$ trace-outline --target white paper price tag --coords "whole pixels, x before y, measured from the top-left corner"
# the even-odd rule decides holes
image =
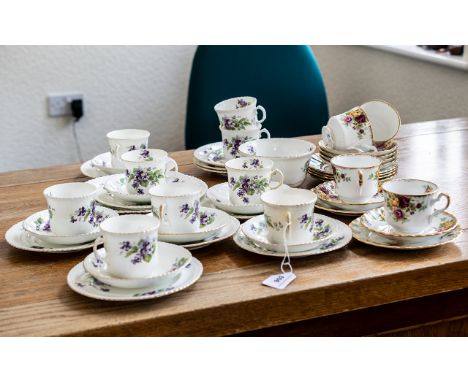
[[[285,272],[287,273],[283,273],[270,276],[262,282],[262,284],[276,289],[285,289],[296,277],[295,273],[289,272]]]

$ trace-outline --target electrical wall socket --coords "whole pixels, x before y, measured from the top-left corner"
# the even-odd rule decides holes
[[[49,117],[55,117],[70,116],[72,115],[71,111],[70,104],[73,100],[83,100],[83,93],[63,93],[61,94],[48,94],[47,98],[48,102],[48,113]]]

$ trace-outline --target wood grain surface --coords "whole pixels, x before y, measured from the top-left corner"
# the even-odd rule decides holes
[[[279,261],[247,252],[238,248],[231,239],[192,252],[204,265],[204,274],[198,283],[186,290],[166,298],[140,302],[120,303],[93,300],[77,294],[67,287],[66,278],[68,271],[87,255],[89,251],[72,254],[45,254],[25,252],[10,247],[4,239],[5,232],[12,225],[38,210],[47,208],[41,190],[55,183],[87,180],[79,171],[79,165],[69,165],[0,174],[0,289],[0,336],[133,335],[230,335],[306,323],[312,320],[321,320],[324,331],[330,322],[353,311],[363,312],[391,304],[407,304],[422,298],[446,294],[468,287],[468,211],[466,194],[468,190],[468,118],[403,125],[398,135],[399,151],[399,176],[432,180],[453,197],[450,209],[459,219],[463,232],[455,243],[438,248],[413,252],[387,250],[362,244],[354,240],[346,248],[330,253],[294,261],[297,278],[286,290],[278,291],[261,285],[262,280],[279,270]],[[178,162],[180,171],[203,179],[210,185],[223,182],[224,178],[204,172],[192,164],[192,151],[182,151],[170,155]],[[450,322],[451,328],[467,328],[464,320]],[[309,188],[319,183],[309,176],[303,187]],[[304,138],[317,143],[319,136]],[[348,218],[330,215],[348,223]],[[319,324],[313,333],[320,335]],[[410,329],[416,334],[425,330]]]

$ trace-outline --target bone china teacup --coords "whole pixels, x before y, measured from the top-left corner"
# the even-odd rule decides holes
[[[140,150],[134,150],[123,154],[121,158],[126,168],[127,189],[130,194],[138,194],[143,195],[148,194],[149,188],[155,185],[165,182],[168,171],[173,170],[178,171],[178,166],[174,159],[168,157],[167,151],[156,149],[142,149]]]
[[[126,152],[138,149],[146,149],[148,146],[148,140],[150,133],[149,131],[136,129],[125,129],[121,130],[115,130],[107,133],[107,137],[110,148],[111,156],[111,163],[114,168],[124,168],[124,164],[121,160],[121,156]]]
[[[245,130],[240,131],[234,130],[227,130],[220,127],[222,137],[224,158],[231,159],[236,158],[241,156],[239,152],[240,145],[244,143],[260,139],[263,132],[270,139],[270,134],[268,130],[258,125],[258,127],[252,128]]]
[[[199,183],[185,182],[172,182],[155,186],[150,189],[151,200],[153,215],[161,220],[160,233],[184,233],[197,232],[200,227],[200,198],[203,191]]]
[[[214,108],[218,116],[221,128],[228,130],[242,130],[254,128],[266,119],[266,112],[264,108],[256,105],[257,101],[256,98],[245,96],[243,97],[236,97],[217,103]],[[258,121],[257,113],[259,109],[262,113],[262,118]]]
[[[263,192],[280,187],[283,183],[283,175],[281,171],[277,169],[273,169],[274,164],[272,160],[255,157],[231,159],[225,165],[228,174],[229,196],[230,200],[233,205],[242,205],[261,204],[260,196]],[[272,187],[271,180],[274,175],[279,175],[279,182]]]
[[[158,237],[159,220],[152,216],[142,215],[123,215],[110,218],[103,222],[100,226],[102,237],[98,237],[94,244],[94,255],[106,263],[110,273],[116,277],[125,278],[145,278],[157,275],[158,263],[157,241]],[[97,246],[102,242],[106,252],[105,258],[102,258],[97,250]]]
[[[428,181],[413,179],[395,179],[383,183],[382,187],[385,200],[385,206],[384,204],[386,222],[391,225],[394,229],[402,233],[413,234],[421,233],[430,226],[433,217],[439,213],[447,209],[450,203],[450,198],[448,194],[444,193],[439,193],[439,189],[437,185]],[[435,204],[443,198],[445,199],[445,207],[438,209],[435,208]]]
[[[335,184],[336,190],[339,196],[344,202],[351,203],[364,203],[374,196],[378,191],[378,183],[379,169],[381,164],[381,160],[373,156],[362,154],[350,154],[348,155],[339,155],[332,158],[331,163],[333,167]]]
[[[261,195],[262,202],[264,205],[264,216],[267,227],[267,237],[273,243],[280,244],[284,244],[284,231],[286,228],[286,238],[287,244],[300,244],[310,242],[313,236],[314,218],[314,209],[317,198],[314,192],[309,190],[294,188],[280,188],[266,192]]]
[[[374,151],[376,151],[376,148],[373,143],[373,134],[370,122],[364,110],[360,107],[356,107],[337,116],[332,116],[329,120],[327,126],[323,127],[322,132],[322,136],[327,146],[340,150]]]
[[[71,236],[88,233],[96,229],[99,224],[95,218],[95,198],[98,192],[98,187],[92,184],[76,182],[78,183],[67,183],[54,185],[47,188],[43,192],[48,204],[50,229],[54,234]]]

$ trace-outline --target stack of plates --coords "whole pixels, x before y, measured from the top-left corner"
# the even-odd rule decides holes
[[[312,157],[309,163],[308,172],[310,175],[323,180],[331,180],[334,178],[332,168],[330,161],[333,156],[347,154],[356,152],[340,151],[327,147],[322,139],[319,143],[319,153],[315,153]],[[382,160],[382,164],[379,175],[379,180],[387,180],[395,176],[398,170],[397,157],[397,150],[398,146],[396,142],[392,140],[381,146],[378,146],[378,151],[365,153],[370,155],[375,156]]]
[[[352,221],[350,225],[355,239],[364,243],[379,247],[403,250],[415,250],[440,246],[452,242],[459,236],[462,231],[455,216],[445,211],[438,214],[433,218],[428,228],[423,232],[416,234],[407,234],[396,231],[391,225],[386,222],[385,216],[384,207],[380,207],[375,209],[368,211],[359,218]]]
[[[215,142],[202,146],[195,150],[193,160],[194,164],[198,167],[206,171],[222,175],[227,175],[227,171],[225,167],[226,158],[224,158],[223,147],[222,142]]]

